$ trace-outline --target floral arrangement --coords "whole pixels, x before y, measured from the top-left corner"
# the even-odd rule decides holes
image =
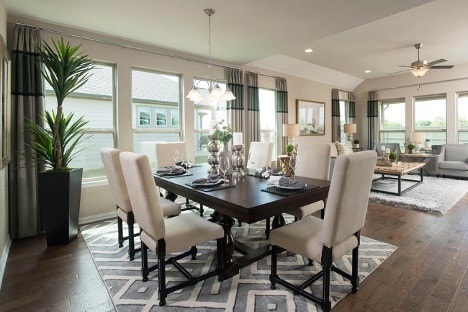
[[[224,144],[227,144],[232,138],[232,130],[229,124],[224,123],[224,120],[219,121],[221,122],[216,122],[212,127],[212,129],[214,129],[212,136],[213,137],[218,140]]]

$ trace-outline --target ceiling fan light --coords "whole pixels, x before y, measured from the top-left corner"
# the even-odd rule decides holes
[[[423,67],[419,67],[421,68],[411,68],[410,71],[415,77],[421,77],[425,75],[425,73],[430,69]]]

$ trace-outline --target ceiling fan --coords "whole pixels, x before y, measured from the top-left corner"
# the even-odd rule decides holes
[[[417,49],[418,53],[418,60],[414,62],[412,62],[410,66],[402,65],[398,66],[401,67],[406,67],[410,68],[409,71],[416,77],[421,77],[430,69],[449,69],[453,68],[453,65],[435,65],[441,63],[448,61],[445,59],[440,59],[430,62],[428,62],[424,60],[420,60],[420,56],[419,54],[420,50],[422,47],[422,43],[418,43],[413,46]]]

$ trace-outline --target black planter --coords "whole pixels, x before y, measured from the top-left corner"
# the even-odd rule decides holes
[[[38,179],[39,185],[38,189],[39,195],[39,203],[46,234],[47,246],[62,245],[67,244],[77,237],[78,229],[78,223],[80,204],[82,175],[83,169],[79,168],[68,171],[58,172],[53,171],[38,173]]]

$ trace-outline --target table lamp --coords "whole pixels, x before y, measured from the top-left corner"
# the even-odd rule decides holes
[[[292,137],[301,135],[300,134],[299,128],[299,124],[283,124],[283,136],[288,137],[288,144],[292,144]]]
[[[351,146],[351,144],[353,140],[353,134],[357,132],[357,125],[355,124],[344,124],[344,133],[348,134],[347,135],[347,145]]]
[[[415,151],[419,151],[421,149],[422,145],[422,144],[425,140],[425,134],[420,132],[414,132],[412,135],[411,140],[412,142],[415,146]]]

